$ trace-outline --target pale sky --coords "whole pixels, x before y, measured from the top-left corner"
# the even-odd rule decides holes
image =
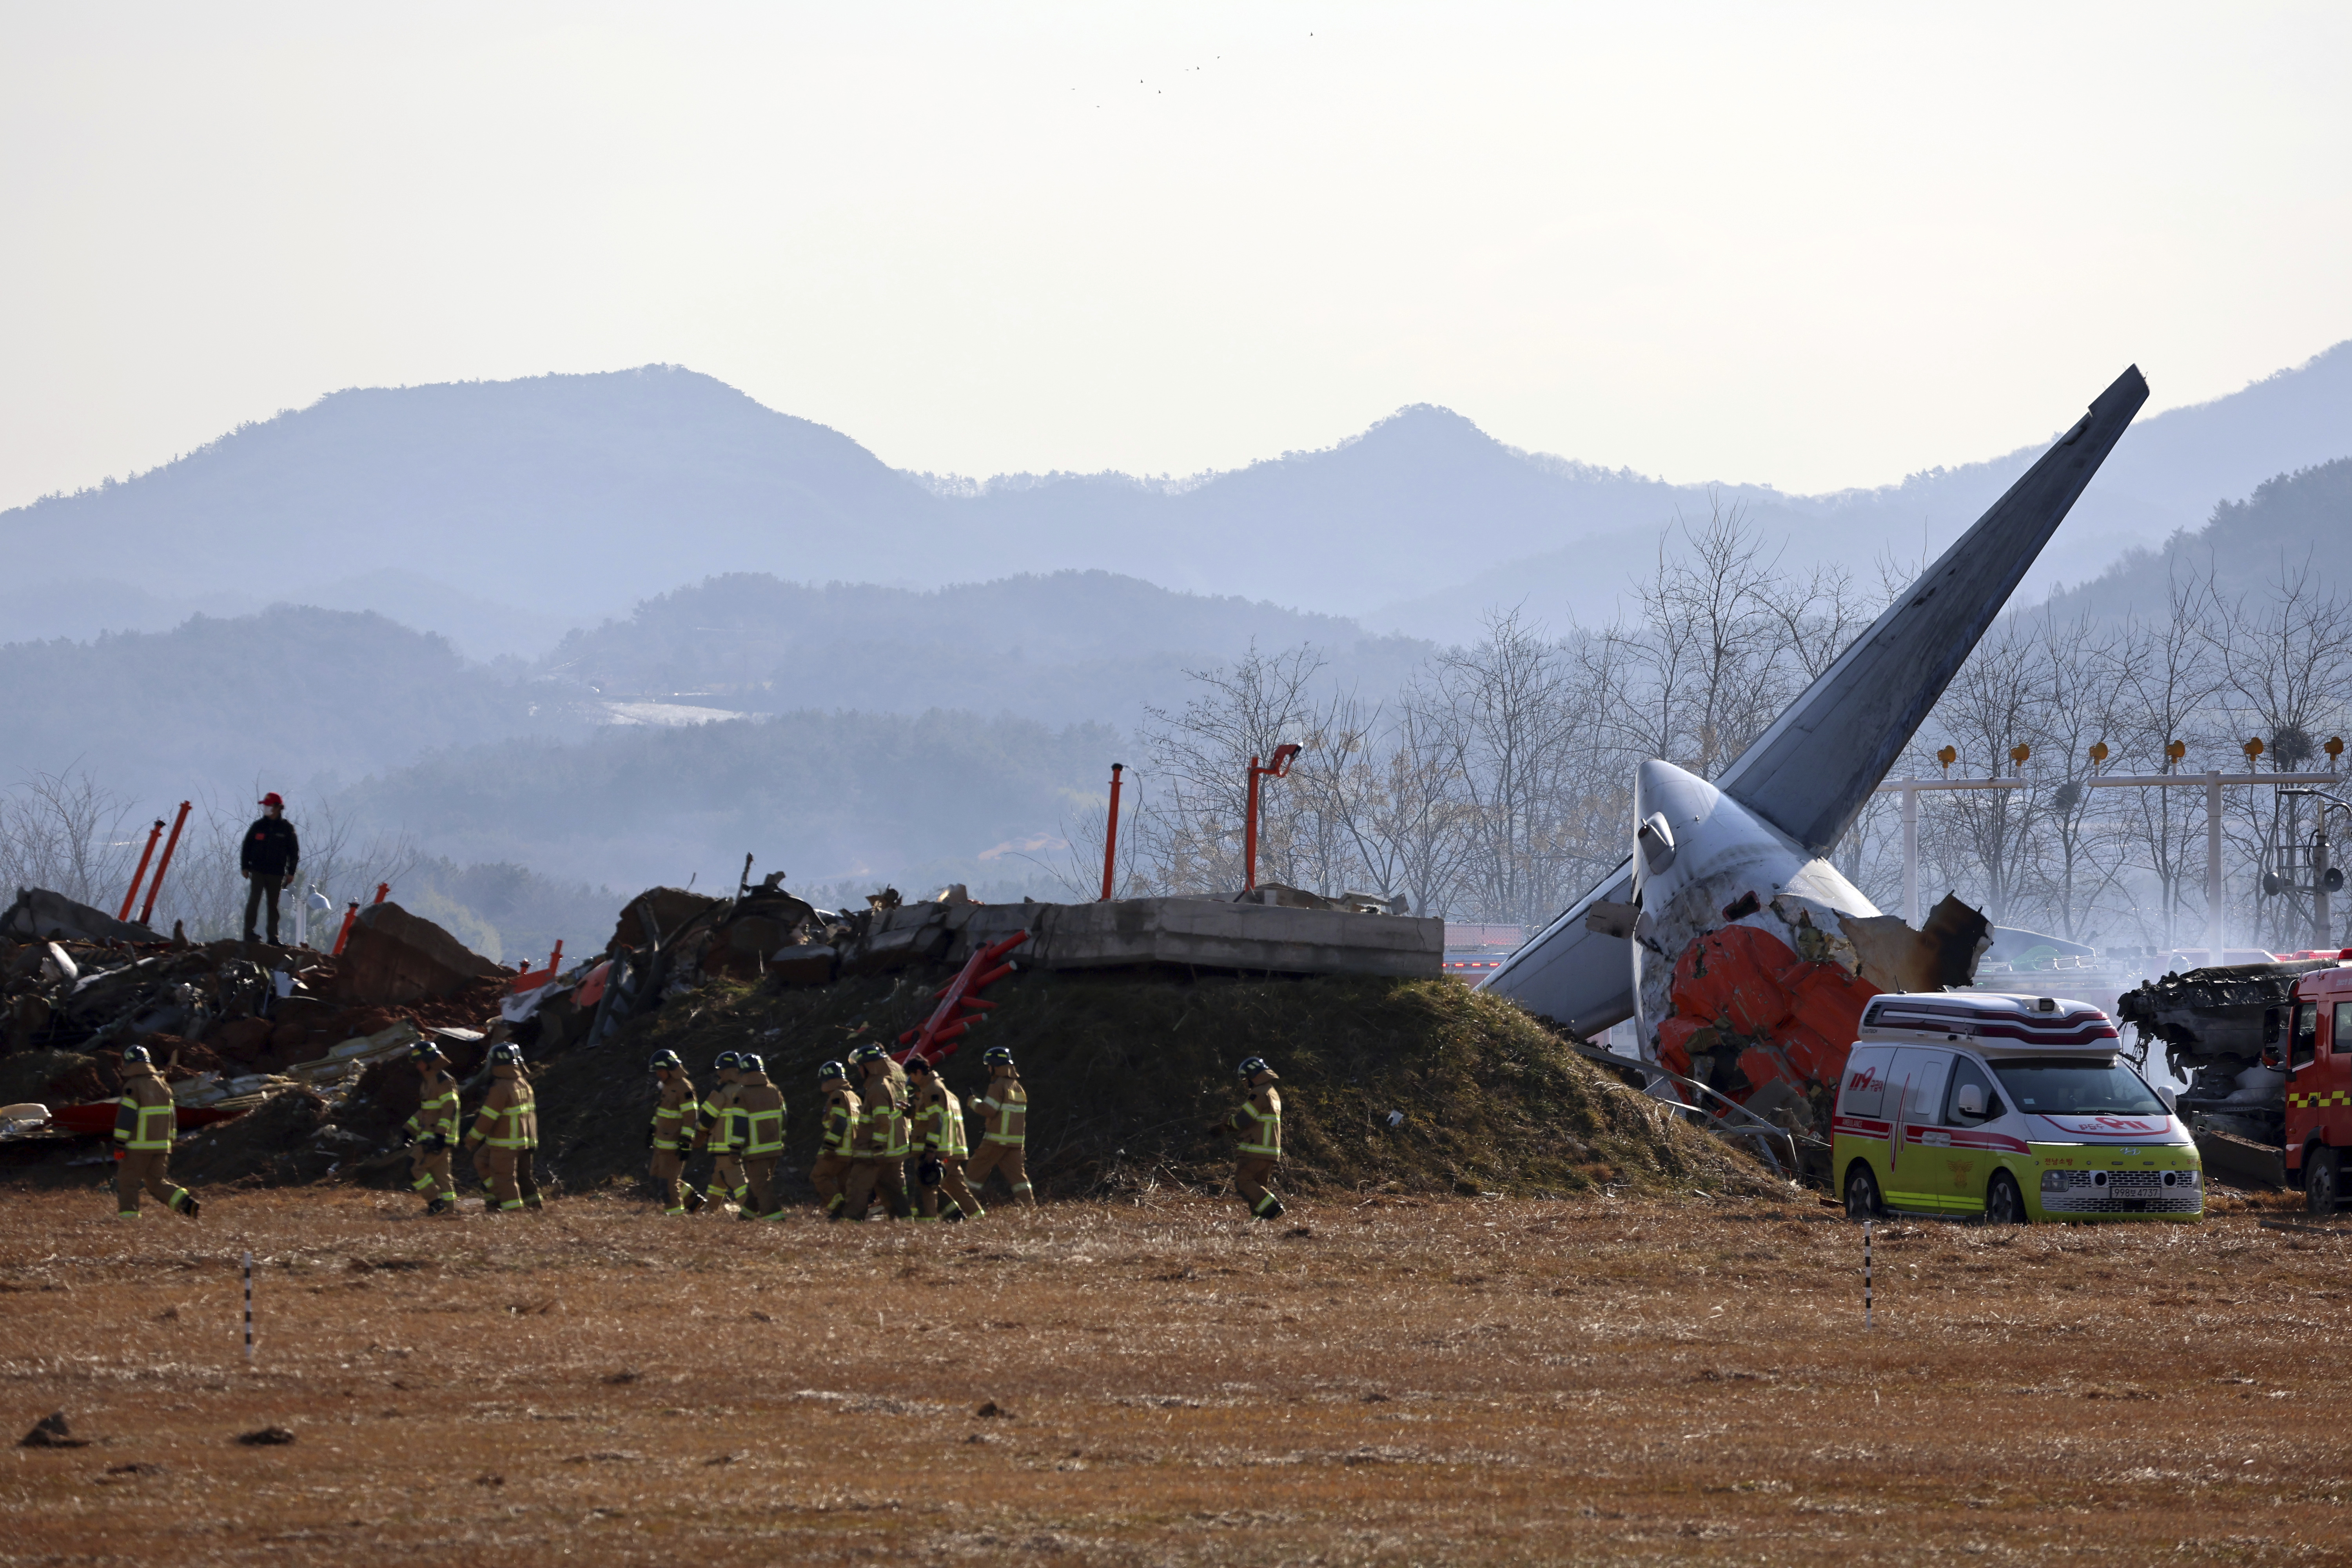
[[[1406,403],[1444,403],[1514,445],[1685,480],[1749,480],[1805,491],[1877,482],[2044,438],[2129,361],[2154,384],[2153,409],[2219,396],[2352,335],[2352,5],[1821,6],[1347,5],[0,5],[0,507],[153,466],[236,425],[341,388],[684,363],[856,437],[894,466],[970,474],[1060,468],[1184,473],[1333,442]]]

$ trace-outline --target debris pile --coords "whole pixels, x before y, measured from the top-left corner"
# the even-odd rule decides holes
[[[408,1047],[429,1037],[448,1057],[468,1120],[487,1089],[488,1047],[511,1040],[538,1080],[543,1177],[575,1190],[642,1177],[651,1089],[644,1065],[654,1049],[677,1048],[702,1084],[720,1050],[760,1051],[787,1092],[789,1191],[800,1189],[815,1137],[814,1067],[868,1041],[899,1050],[940,1007],[939,994],[975,952],[1006,950],[1013,960],[968,1027],[1017,1052],[1033,1095],[1029,1172],[1052,1194],[1222,1183],[1231,1153],[1201,1129],[1227,1108],[1234,1063],[1251,1054],[1279,1059],[1292,1101],[1291,1177],[1301,1189],[1486,1193],[1754,1189],[1770,1179],[1742,1157],[1577,1058],[1571,1045],[1515,1007],[1442,978],[1443,922],[1394,916],[1369,900],[1326,900],[1272,888],[1253,902],[1166,898],[1076,905],[977,903],[959,886],[911,902],[887,889],[851,912],[819,909],[770,879],[725,898],[655,887],[626,902],[604,952],[517,976],[390,901],[362,911],[339,957],[304,949],[89,937],[84,916],[29,894],[18,905],[47,910],[1,951],[11,1031],[0,1067],[0,1101],[46,1102],[48,1139],[110,1130],[123,1047],[143,1045],[172,1083],[184,1133],[173,1171],[189,1183],[407,1182],[401,1131],[419,1099]],[[938,1049],[958,1087],[985,1075],[944,1031]]]
[[[281,1156],[300,1119],[292,1107],[310,1106],[307,1137],[374,1065],[396,1059],[429,1035],[457,1060],[478,1060],[485,1030],[465,1026],[497,1016],[508,972],[393,902],[380,903],[361,914],[340,957],[293,946],[169,941],[45,890],[28,889],[0,918],[9,945],[0,949],[0,1103],[15,1110],[4,1133],[11,1139],[110,1134],[126,1047],[144,1047],[171,1085],[184,1131],[267,1110],[215,1141],[269,1139],[269,1160],[230,1159],[218,1179],[258,1173],[298,1179]]]

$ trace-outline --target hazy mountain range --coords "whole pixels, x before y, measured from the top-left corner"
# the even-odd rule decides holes
[[[706,376],[662,370],[333,395],[133,479],[0,513],[0,782],[84,768],[148,814],[201,795],[234,816],[259,786],[415,839],[443,864],[441,895],[527,944],[581,939],[600,883],[729,879],[746,851],[804,881],[961,880],[1050,891],[1056,834],[1097,795],[1147,707],[1181,705],[1187,675],[1247,649],[1314,644],[1332,681],[1381,699],[1439,643],[1469,637],[1490,606],[1517,604],[1554,625],[1606,618],[1629,576],[1651,567],[1673,519],[1738,504],[1782,542],[1784,563],[1910,561],[1974,519],[2039,447],[1860,492],[1795,498],[1759,486],[1685,486],[1511,450],[1444,409],[1408,408],[1341,446],[1179,482],[1068,474],[963,482],[895,472],[840,434],[765,409]],[[2105,613],[2159,607],[2171,574],[2210,570],[2239,593],[2304,563],[2331,585],[2352,577],[2352,344],[2225,399],[2148,418],[2127,436],[2029,582]],[[2056,422],[2096,388],[2049,390]],[[515,862],[573,889],[550,892]]]
[[[448,637],[471,656],[541,654],[568,628],[625,613],[639,600],[723,573],[765,573],[786,582],[877,584],[915,590],[1080,568],[1120,574],[1167,588],[1246,598],[1442,641],[1465,637],[1488,605],[1522,603],[1546,621],[1606,618],[1629,575],[1649,567],[1672,521],[1737,503],[1785,542],[1787,563],[1911,559],[1948,541],[2028,464],[2039,446],[1870,489],[1805,498],[1744,484],[1685,485],[1507,447],[1440,407],[1409,407],[1341,445],[1171,482],[1108,473],[942,479],[893,470],[842,433],[765,407],[708,376],[656,366],[608,374],[334,393],[130,479],[0,512],[0,544],[12,566],[0,607],[10,637],[168,626],[194,608],[226,614],[282,600],[379,612]],[[2352,343],[2220,400],[2149,417],[2130,432],[2029,580],[2027,596],[2095,575],[2131,547],[2154,547],[2273,475],[2352,455]],[[2098,386],[2021,390],[2062,430]]]

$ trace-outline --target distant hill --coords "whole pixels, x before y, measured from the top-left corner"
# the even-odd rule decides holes
[[[2018,591],[2016,603],[2035,603],[2059,586],[2096,577],[2131,551],[2155,549],[2177,531],[2197,529],[2221,502],[2239,500],[2275,475],[2352,455],[2352,342],[2225,397],[2141,419],[2127,432]],[[1868,578],[1881,558],[1916,565],[1948,545],[2039,457],[2044,442],[1988,460],[1913,475],[1898,485],[1808,497],[1726,489],[1716,499],[1743,508],[1767,535],[1781,542],[1792,567],[1836,562]],[[1571,614],[1589,622],[1606,618],[1627,580],[1654,570],[1671,512],[1664,510],[1642,526],[1599,531],[1569,545],[1489,563],[1468,580],[1362,612],[1367,626],[1442,640],[1459,639],[1489,605],[1522,605],[1558,626]],[[1709,500],[1684,490],[1675,497],[1685,517],[1704,523]]]
[[[769,711],[814,706],[915,714],[935,707],[1011,713],[1058,724],[1084,720],[1134,727],[1147,705],[1180,705],[1190,692],[1184,670],[1224,662],[1255,643],[1270,649],[1312,642],[1330,661],[1329,679],[1385,693],[1431,650],[1407,638],[1371,637],[1353,622],[1241,599],[1178,593],[1103,572],[1064,572],[927,591],[835,584],[820,588],[748,573],[725,575],[644,601],[628,618],[571,633],[541,664],[541,674],[594,698]]]
[[[586,729],[520,685],[464,660],[444,639],[403,627],[375,614],[279,606],[252,616],[195,617],[169,632],[111,634],[84,644],[59,639],[0,645],[0,783],[80,768],[120,792],[163,802],[215,791],[240,810],[258,786],[310,795],[440,748],[514,734],[578,734]]]
[[[2266,479],[2244,501],[2223,501],[2201,529],[2180,531],[2156,549],[2136,549],[2098,576],[2060,596],[2059,604],[2107,615],[2160,615],[2168,603],[2172,582],[2210,576],[2225,595],[2261,595],[2286,574],[2308,568],[2315,580],[2342,592],[2352,592],[2352,457]]]
[[[905,875],[913,869],[976,883],[993,874],[1025,881],[1034,871],[1011,847],[1054,837],[1100,795],[1122,742],[1108,726],[1051,727],[1031,721],[942,710],[917,715],[801,712],[676,728],[614,728],[573,743],[522,739],[445,752],[352,784],[337,798],[360,820],[410,832],[435,851],[459,860],[509,861],[628,889],[657,881],[732,889],[745,852],[758,856],[757,874],[783,869],[796,889]]]
[[[1652,563],[1668,520],[1738,503],[1787,542],[1788,563],[1916,557],[1956,535],[2030,462],[2033,449],[1920,475],[1881,489],[1795,498],[1761,487],[1683,485],[1507,447],[1446,409],[1411,406],[1338,446],[1172,482],[1100,473],[946,480],[893,471],[847,436],[765,407],[706,375],[656,366],[597,374],[335,393],[129,480],[0,512],[1,617],[46,633],[152,625],[188,607],[239,608],[284,599],[374,609],[441,631],[475,657],[543,649],[554,628],[618,614],[644,596],[732,572],[806,584],[879,583],[915,590],[1078,568],[1359,619],[1375,629],[1448,640],[1466,635],[1486,605],[1525,601],[1543,618],[1605,616],[1628,575]],[[2152,546],[2272,475],[2352,455],[2352,344],[2225,398],[2150,418],[2130,433],[2051,547],[2024,592],[2091,577],[2130,546]],[[2098,386],[2021,390],[2047,404],[2054,433]]]

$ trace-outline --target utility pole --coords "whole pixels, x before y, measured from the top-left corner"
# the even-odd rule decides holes
[[[2222,963],[2223,921],[2222,830],[2222,776],[2219,770],[2210,770],[2205,776],[2207,816],[2207,839],[2208,858],[2206,891],[2208,964]]]

